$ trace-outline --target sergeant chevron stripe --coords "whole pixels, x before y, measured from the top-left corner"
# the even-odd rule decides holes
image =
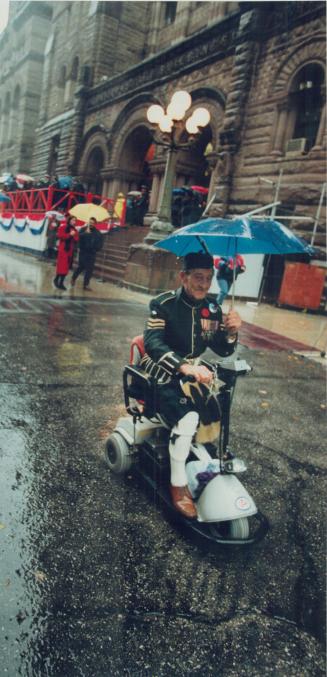
[[[155,319],[150,317],[147,323],[147,328],[150,329],[161,329],[165,328],[165,320],[157,318]]]

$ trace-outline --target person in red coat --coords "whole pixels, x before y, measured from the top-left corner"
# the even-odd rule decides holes
[[[59,228],[57,232],[57,238],[59,239],[58,254],[56,268],[56,276],[53,281],[55,286],[59,289],[66,290],[64,283],[65,278],[71,267],[72,263],[75,243],[78,241],[79,237],[76,227],[76,217],[70,216],[66,220]]]

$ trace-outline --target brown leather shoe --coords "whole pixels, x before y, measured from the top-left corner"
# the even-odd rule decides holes
[[[195,519],[197,516],[197,511],[195,506],[191,495],[189,490],[187,486],[179,487],[174,486],[170,485],[170,490],[172,501],[175,509],[188,518]]]

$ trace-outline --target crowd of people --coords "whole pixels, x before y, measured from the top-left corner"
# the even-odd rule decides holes
[[[172,224],[178,228],[197,222],[203,214],[206,204],[206,195],[195,190],[190,187],[185,186],[181,188],[177,188],[173,190],[172,209]]]
[[[68,208],[69,193],[75,192],[74,202],[79,204],[87,201],[87,189],[81,180],[77,177],[45,174],[42,178],[36,179],[26,176],[21,181],[19,175],[8,174],[2,188],[5,193],[20,190],[47,189],[53,187],[53,194],[52,205],[60,204],[60,209],[65,212]],[[171,222],[177,228],[182,227],[200,220],[206,205],[207,195],[188,186],[173,189],[172,199]],[[126,194],[126,214],[125,221],[126,225],[143,226],[145,216],[148,210],[150,193],[148,186],[143,184],[139,190],[132,190]],[[93,196],[92,201],[96,204],[101,204],[101,198]]]
[[[68,190],[85,194],[87,191],[83,183],[78,177],[68,176],[62,176],[46,174],[41,178],[35,179],[26,175],[18,175],[8,174],[3,182],[3,186],[2,190],[6,192],[12,192],[18,190],[44,189],[52,187],[58,190]]]
[[[142,185],[139,191],[131,191],[127,194],[126,205],[126,225],[144,226],[144,216],[148,210],[149,202],[149,191],[146,185]]]

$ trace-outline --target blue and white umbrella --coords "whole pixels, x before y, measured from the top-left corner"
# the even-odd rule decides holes
[[[275,220],[269,219],[250,219],[245,216],[233,219],[209,218],[179,229],[167,238],[156,242],[154,246],[165,249],[180,257],[184,256],[189,253],[203,250],[208,251],[213,255],[230,256],[234,258],[238,254],[291,254],[295,253],[304,254],[314,254],[312,247],[298,237],[287,227]]]
[[[10,196],[9,196],[4,193],[0,192],[0,202],[9,203],[11,202],[11,200]]]
[[[314,255],[314,249],[303,240],[298,237],[288,228],[274,219],[256,219],[245,217],[236,217],[232,219],[214,218],[208,218],[179,229],[168,237],[155,243],[154,246],[170,251],[180,258],[192,252],[205,251],[213,255],[236,258],[237,254],[276,254],[280,255],[295,254],[306,254],[310,256]],[[235,277],[235,264],[234,266],[234,274],[232,295],[234,299]]]
[[[73,181],[73,177],[71,176],[59,176],[58,181],[58,188],[64,190],[68,190],[71,188]]]

